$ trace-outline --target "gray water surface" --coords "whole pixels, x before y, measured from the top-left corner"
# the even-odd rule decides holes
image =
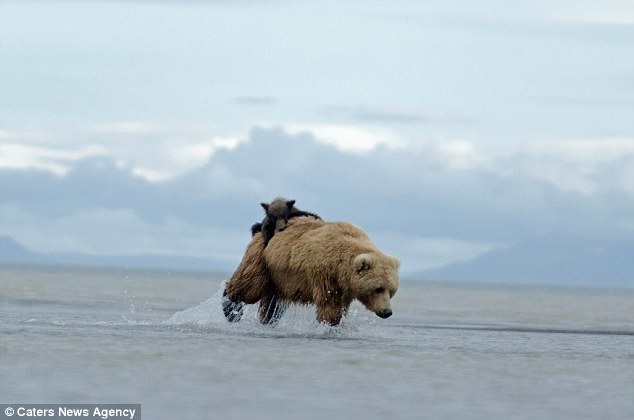
[[[141,403],[143,419],[426,419],[634,419],[634,291],[628,290],[584,289],[403,282],[393,302],[394,316],[383,321],[356,303],[341,326],[334,328],[315,323],[313,307],[291,307],[276,326],[259,326],[255,308],[249,307],[241,323],[226,323],[219,306],[223,279],[209,274],[100,269],[1,266],[0,271],[0,398],[2,403]]]

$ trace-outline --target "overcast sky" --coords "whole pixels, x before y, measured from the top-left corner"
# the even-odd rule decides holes
[[[364,228],[382,249],[401,258],[405,273],[438,268],[522,245],[571,238],[597,253],[634,243],[634,3],[623,1],[317,1],[0,1],[0,233],[37,252],[77,252],[98,255],[158,253],[219,259],[236,266],[248,241],[250,225],[263,216],[259,203],[281,195],[296,199],[298,207],[318,213],[328,220],[347,220]]]

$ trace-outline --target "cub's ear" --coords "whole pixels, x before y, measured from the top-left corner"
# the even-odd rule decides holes
[[[372,267],[372,258],[370,254],[364,253],[366,254],[360,254],[355,257],[354,263],[357,273],[368,270]]]
[[[262,202],[262,203],[259,204],[265,209],[263,210],[268,211],[270,204]]]
[[[291,209],[294,205],[296,201],[297,200],[290,200],[286,201],[286,204],[289,209]]]

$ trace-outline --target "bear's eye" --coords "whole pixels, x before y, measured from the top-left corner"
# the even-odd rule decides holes
[[[378,294],[382,294],[385,290],[385,288],[383,287],[379,287],[375,289],[375,293]]]

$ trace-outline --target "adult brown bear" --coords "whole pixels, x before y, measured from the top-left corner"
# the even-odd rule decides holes
[[[260,302],[259,315],[261,323],[268,323],[280,316],[286,303],[314,303],[317,308],[317,321],[338,325],[354,299],[358,299],[366,308],[382,318],[392,316],[391,301],[399,286],[399,260],[380,251],[360,228],[346,222],[326,222],[310,217],[298,217],[289,220],[286,229],[275,234],[266,247],[259,232],[254,235],[239,266],[226,285],[223,309],[228,320],[235,321],[241,319],[242,303],[251,304]]]

